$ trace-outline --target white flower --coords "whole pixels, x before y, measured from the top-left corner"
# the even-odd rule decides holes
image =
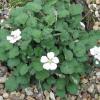
[[[11,43],[13,44],[14,43],[21,39],[21,33],[20,29],[16,29],[18,30],[12,31],[10,36],[7,36],[7,40]]]
[[[46,54],[48,55],[46,56],[42,56],[40,60],[43,64],[43,68],[47,70],[55,70],[57,67],[58,62],[59,64],[59,60],[57,56],[56,58],[54,52],[50,52]]]
[[[90,49],[90,54],[93,56],[95,56],[93,57],[99,61],[100,61],[100,47],[94,46],[95,47]]]

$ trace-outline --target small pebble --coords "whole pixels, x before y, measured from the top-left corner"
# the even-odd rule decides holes
[[[51,100],[55,100],[55,96],[53,92],[51,90],[50,94],[50,98]]]
[[[6,100],[9,96],[9,94],[7,93],[3,93],[3,96]]]
[[[94,26],[93,27],[94,30],[100,30],[100,22],[95,22]]]
[[[95,99],[97,100],[98,98],[98,94],[95,94]]]
[[[23,100],[24,100],[25,96],[25,94],[20,94],[20,99]]]
[[[96,87],[99,94],[100,92],[100,84],[97,84]]]
[[[4,95],[2,94],[6,91],[4,89],[0,89],[0,95]]]
[[[49,92],[45,90],[44,93],[46,100],[49,100],[50,96],[49,97]]]
[[[27,96],[26,100],[35,100],[33,97],[29,96]]]
[[[82,79],[81,83],[82,82],[84,84],[88,83],[88,79],[84,79],[86,78]]]
[[[25,88],[26,95],[30,96],[34,94],[33,93],[32,88],[28,87],[29,88]]]
[[[0,100],[4,100],[2,96],[0,96]]]
[[[97,18],[100,17],[99,11],[95,11],[95,15]]]
[[[90,93],[93,93],[94,89],[94,84],[92,84],[88,89],[89,94]]]
[[[96,4],[100,4],[100,0],[96,0]]]
[[[10,95],[9,99],[12,100],[20,100],[20,97],[15,95],[16,94],[11,94],[13,95]]]
[[[6,74],[4,77],[0,77],[0,84],[3,83],[5,83],[6,79],[7,79]]]
[[[0,89],[3,89],[4,88],[4,84],[0,84]]]
[[[100,72],[97,72],[96,74],[97,78],[100,78]]]

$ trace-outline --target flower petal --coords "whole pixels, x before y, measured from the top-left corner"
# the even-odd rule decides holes
[[[10,40],[14,37],[11,36],[7,36],[7,40]]]
[[[47,70],[50,70],[50,65],[51,67],[50,63],[45,63],[44,65],[43,63],[43,68]]]
[[[18,36],[15,38],[17,42],[19,40],[21,39],[21,36]]]
[[[59,64],[59,60],[58,57],[54,57],[52,60],[53,62],[57,64],[58,62]]]
[[[53,63],[51,63],[50,66],[50,70],[55,70],[57,68],[57,64]]]
[[[48,58],[46,56],[42,56],[40,60],[43,64],[44,63],[48,62]]]
[[[18,36],[22,33],[21,32],[20,29],[18,29],[16,30],[11,32],[11,35]]]
[[[47,52],[47,57],[50,59],[54,58],[54,52],[49,52],[48,54]]]
[[[100,55],[96,55],[93,57],[100,61]]]
[[[91,55],[95,55],[97,53],[98,49],[99,48],[95,46],[94,48],[90,49],[90,51]]]
[[[9,42],[13,44],[14,43],[17,41],[15,39],[11,39]]]

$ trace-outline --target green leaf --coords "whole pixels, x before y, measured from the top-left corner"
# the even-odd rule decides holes
[[[33,31],[34,30],[30,27],[26,27],[26,28],[22,30],[22,40],[24,40],[26,41],[24,42],[28,41],[26,42],[30,41],[29,42],[32,40],[32,36],[31,35]],[[25,43],[25,44],[26,44],[27,43]],[[23,41],[22,41],[22,42],[23,42]]]
[[[30,41],[31,40],[26,40],[28,41],[22,41],[20,45],[20,47],[22,50],[26,50],[28,48]]]
[[[54,45],[54,41],[51,37],[50,39],[46,39],[42,41],[41,42],[41,46],[44,48],[51,49],[55,47]]]
[[[45,27],[42,32],[43,34],[43,38],[45,39],[52,38],[52,33],[53,29],[51,28],[49,28]]]
[[[16,78],[17,77],[12,76],[10,77],[9,77],[5,83],[5,86],[8,91],[13,91],[17,89],[18,88],[18,84]]]
[[[55,7],[47,4],[43,6],[43,12],[48,15],[51,14],[53,14],[54,16],[56,9],[54,8]]]
[[[64,47],[63,51],[65,58],[67,61],[71,61],[73,59],[73,55],[72,51],[65,48]]]
[[[13,47],[8,53],[9,58],[14,58],[19,55],[19,48],[17,47]]]
[[[61,18],[65,18],[63,17],[69,16],[69,11],[65,9],[61,10],[59,10],[58,13],[58,17]]]
[[[79,37],[79,31],[77,30],[73,30],[71,34],[73,38],[74,39],[80,38]]]
[[[76,70],[75,73],[80,73],[81,74],[85,72],[85,67],[84,69],[85,65],[81,63],[79,63],[75,70]]]
[[[56,80],[53,76],[51,76],[47,79],[47,83],[51,85],[54,84],[55,84]]]
[[[0,47],[3,48],[4,51],[9,50],[13,48],[13,46],[10,42],[9,44],[9,41],[5,39],[5,37],[3,37],[4,39],[0,42]]]
[[[43,69],[43,67],[39,60],[34,60],[31,65],[34,70],[37,71],[42,71]]]
[[[35,12],[39,12],[42,8],[40,4],[41,3],[32,2],[30,2],[25,5],[25,9],[28,10]]]
[[[28,15],[25,13],[21,13],[19,16],[15,17],[14,22],[14,24],[18,26],[21,25],[25,25],[26,21],[27,23]]]
[[[37,29],[33,29],[33,32],[30,34],[33,36],[34,42],[35,40],[38,44],[41,40],[42,38],[42,32],[41,31]]]
[[[70,10],[71,15],[77,15],[82,13],[83,9],[83,7],[79,4],[74,4],[70,5],[70,7],[69,12]]]
[[[35,17],[30,16],[27,21],[26,25],[29,27],[32,27],[33,28],[37,26],[37,21]]]
[[[88,56],[86,55],[82,56],[84,57],[79,57],[76,59],[80,62],[84,62],[88,61]]]
[[[62,97],[64,97],[66,93],[66,91],[64,90],[56,90],[56,95]]]
[[[54,14],[50,14],[46,16],[45,15],[44,19],[47,23],[47,24],[51,26],[52,25],[55,23],[56,19],[55,15]]]
[[[78,92],[78,85],[70,83],[67,87],[66,87],[68,92],[72,94],[77,94]]]
[[[30,80],[28,76],[27,78],[26,74],[25,76],[18,76],[17,78],[17,82],[22,85],[27,84],[29,84]]]
[[[61,90],[65,89],[66,81],[65,79],[59,78],[61,79],[57,79],[56,86],[57,89]]]
[[[55,55],[58,56],[60,51],[57,47],[54,47],[49,50],[50,51],[55,52]]]
[[[36,72],[36,79],[41,80],[42,81],[48,77],[49,77],[49,72],[45,70],[41,70],[43,71]]]
[[[9,59],[7,62],[7,64],[11,69],[19,64],[20,64],[20,60],[17,58],[13,59]]]
[[[60,67],[61,72],[65,74],[71,74],[75,72],[74,70],[75,70],[74,66],[75,67],[73,63],[74,62],[64,62]]]
[[[0,61],[6,61],[8,57],[7,56],[6,51],[5,53],[2,47],[0,50]]]
[[[62,42],[68,42],[68,41],[70,38],[70,36],[68,32],[67,31],[63,31],[60,35],[60,38]]]
[[[27,65],[28,64],[23,64],[21,65],[20,66],[20,74],[23,75],[24,75],[28,72],[29,68]]]
[[[19,14],[23,13],[23,7],[18,7],[16,8],[12,8],[10,12],[10,15],[13,17],[19,16]]]
[[[84,44],[80,43],[82,44],[77,44],[74,49],[73,51],[77,57],[83,57],[86,53],[86,46],[85,48]],[[84,48],[84,49],[83,50],[83,48]]]
[[[43,84],[43,87],[44,89],[49,91],[51,89],[51,85],[46,83],[45,81]]]
[[[47,0],[47,4],[50,5],[54,5],[58,0]]]
[[[37,57],[41,57],[41,56],[43,53],[43,49],[41,47],[37,47],[35,48],[34,49],[34,55]]]
[[[70,79],[74,84],[78,85],[80,80],[80,78],[79,74],[72,74],[71,76],[70,74]]]
[[[73,60],[68,62],[64,62],[60,67],[61,72],[65,74],[70,74],[77,73],[82,71],[83,67],[81,67],[81,66],[74,58]]]

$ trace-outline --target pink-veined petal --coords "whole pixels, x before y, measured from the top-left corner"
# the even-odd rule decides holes
[[[40,60],[43,64],[44,63],[48,62],[48,58],[46,56],[42,56]]]
[[[53,62],[57,64],[58,62],[59,64],[59,60],[58,57],[54,57],[52,60]]]
[[[44,65],[43,63],[43,68],[47,70],[50,70],[50,65],[51,67],[50,63],[45,63]]]
[[[47,52],[47,57],[50,59],[54,58],[54,52],[49,52],[48,54]]]
[[[53,63],[51,63],[50,66],[50,70],[55,70],[57,68],[57,64]]]

